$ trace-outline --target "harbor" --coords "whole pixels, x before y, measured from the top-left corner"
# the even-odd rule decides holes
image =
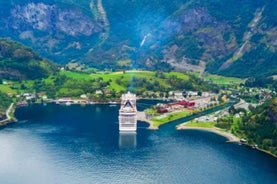
[[[145,128],[138,128],[135,134],[119,134],[118,123],[118,108],[112,108],[108,105],[90,105],[82,106],[78,105],[64,106],[52,103],[45,106],[37,104],[19,107],[15,114],[19,122],[6,127],[0,132],[1,162],[0,168],[2,171],[0,183],[68,183],[72,181],[76,183],[112,183],[162,183],[189,183],[189,181],[196,181],[193,183],[214,183],[214,177],[226,184],[231,177],[233,183],[257,183],[256,180],[266,184],[276,180],[276,159],[253,148],[232,143],[226,143],[226,138],[207,132],[190,130],[178,131],[172,126],[163,125],[159,131],[150,131]],[[211,177],[201,177],[200,173],[205,173]],[[148,125],[141,123],[140,127]],[[137,104],[137,108],[141,110],[141,107]]]

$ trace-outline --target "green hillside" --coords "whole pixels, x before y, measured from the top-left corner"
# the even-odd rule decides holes
[[[58,66],[42,58],[37,54],[32,51],[31,49],[24,46],[18,43],[5,39],[0,39],[0,77],[5,79],[14,80],[38,79],[42,78],[47,77],[51,74],[58,70]]]
[[[50,99],[55,99],[63,97],[70,97],[79,99],[81,95],[85,94],[90,101],[106,102],[119,99],[122,93],[129,91],[133,92],[140,96],[148,98],[157,97],[163,98],[168,96],[169,91],[181,91],[185,90],[202,91],[210,91],[217,92],[219,91],[219,87],[213,83],[207,82],[197,77],[193,74],[174,72],[163,72],[141,71],[135,70],[116,72],[102,72],[91,74],[69,71],[64,71],[64,70],[42,79],[18,81],[13,82],[10,86],[6,85],[0,85],[0,91],[13,94],[21,94],[26,92],[47,95]]]
[[[8,108],[12,102],[12,99],[8,97],[4,92],[3,94],[0,90],[0,120],[2,120],[5,116],[6,109],[8,109]]]
[[[164,97],[170,91],[175,90],[184,91],[182,90],[211,91],[217,91],[220,89],[216,85],[206,82],[201,79],[196,77],[192,74],[188,74],[176,72],[159,72],[143,71],[131,70],[133,71],[113,72],[101,72],[93,74],[89,74],[69,71],[61,71],[58,75],[50,76],[46,79],[39,81],[35,81],[23,82],[14,86],[20,91],[22,85],[26,87],[25,91],[34,89],[38,92],[43,91],[51,98],[64,97],[74,97],[79,98],[83,94],[87,94],[94,98],[99,98],[98,101],[119,98],[122,92],[132,91],[138,95],[142,95],[147,96],[148,92],[150,94],[160,95],[160,97]],[[96,91],[101,91],[104,95],[96,95]]]
[[[277,112],[276,108],[277,104],[277,98],[268,101],[264,104],[255,108],[253,107],[250,108],[250,113],[244,116],[241,120],[236,122],[233,126],[232,131],[236,134],[247,139],[250,145],[251,144],[256,144],[261,148],[267,150],[276,155],[277,155]]]

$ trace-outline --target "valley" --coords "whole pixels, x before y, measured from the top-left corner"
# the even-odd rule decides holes
[[[0,2],[0,24],[0,164],[0,183],[75,183],[142,183],[214,183],[271,183],[276,180],[277,130],[277,3],[272,0],[264,1],[242,0],[172,0],[57,0],[41,1],[14,0]],[[137,95],[131,100],[125,102],[127,113],[132,106],[132,122],[138,122],[135,133],[130,135],[118,132],[121,122],[118,110],[122,95],[129,92]],[[130,123],[130,113],[125,117]],[[229,139],[232,143],[226,142],[225,138]]]
[[[137,94],[139,99],[163,100],[162,102],[144,111],[152,128],[156,128],[161,125],[181,120],[191,116],[195,118],[199,114],[209,112],[224,107],[220,116],[208,119],[207,124],[211,121],[221,128],[249,141],[249,145],[257,144],[260,148],[276,154],[275,137],[275,132],[268,131],[274,127],[276,112],[269,110],[268,104],[276,102],[276,91],[271,90],[275,88],[258,88],[245,86],[245,81],[238,78],[231,78],[215,75],[207,74],[200,79],[198,73],[161,72],[157,72],[136,70],[112,72],[98,72],[90,74],[73,71],[69,71],[62,68],[59,72],[42,79],[18,81],[4,80],[0,86],[0,93],[6,98],[2,98],[6,105],[1,107],[4,113],[8,105],[13,102],[19,106],[37,103],[54,103],[63,104],[63,101],[82,104],[107,104],[119,102],[121,94],[130,91]],[[258,129],[254,131],[260,132],[262,137],[253,138],[252,131],[247,124],[254,120]],[[237,104],[235,107],[229,105],[225,106],[229,102],[229,98],[245,99],[244,105]],[[270,106],[275,107],[275,105]]]

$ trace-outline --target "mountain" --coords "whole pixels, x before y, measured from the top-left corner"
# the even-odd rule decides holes
[[[0,10],[0,36],[9,37],[28,45],[44,56],[49,58],[58,63],[74,63],[100,69],[118,69],[141,68],[153,70],[168,70],[172,69],[179,70],[207,71],[224,75],[241,77],[258,76],[269,76],[277,73],[277,60],[276,56],[277,42],[277,4],[272,0],[263,1],[243,0],[175,0],[171,1],[163,0],[53,0],[46,1],[36,0],[31,2],[26,0],[0,1],[1,7],[6,7]]]
[[[1,1],[0,3],[2,8],[0,14],[1,15],[0,22],[1,27],[0,30],[1,37],[9,37],[25,44],[33,48],[44,56],[62,64],[80,57],[85,53],[94,45],[89,42],[97,43],[98,35],[102,30],[101,26],[97,25],[93,19],[91,13],[89,6],[89,1],[76,1],[50,0],[46,2],[36,0],[31,2],[29,1],[24,1],[15,0],[11,1]]]
[[[37,54],[30,49],[18,43],[5,39],[0,39],[0,78],[3,78],[11,80],[37,79],[44,78],[42,77],[47,77],[52,74],[59,70],[57,65],[42,58]]]

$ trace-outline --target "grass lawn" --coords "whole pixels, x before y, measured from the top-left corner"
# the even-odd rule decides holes
[[[165,75],[166,77],[175,76],[178,78],[184,79],[185,80],[189,80],[189,76],[183,73],[176,72],[172,71],[173,72],[165,73]]]
[[[9,93],[16,94],[16,92],[10,88],[10,86],[2,84],[0,84],[0,91],[4,93]]]
[[[187,116],[191,114],[194,111],[188,110],[186,110],[184,111],[172,113],[167,114],[166,116],[160,119],[156,118],[151,119],[152,122],[153,120],[154,126],[158,127],[163,124],[179,119]]]
[[[153,116],[157,116],[160,114],[158,113],[157,112],[155,109],[149,108],[145,110],[146,113]]]
[[[231,131],[236,135],[239,137],[248,137],[246,136],[241,132],[243,131],[240,131],[239,125],[242,120],[242,118],[235,118],[234,117],[233,122],[231,126]]]
[[[88,74],[76,72],[68,71],[62,71],[59,73],[66,75],[68,77],[76,79],[81,79],[88,80],[92,78],[88,75]]]
[[[201,122],[191,121],[187,123],[185,123],[185,126],[189,127],[193,127],[206,128],[211,128],[215,127],[215,124],[217,123],[213,122]]]

